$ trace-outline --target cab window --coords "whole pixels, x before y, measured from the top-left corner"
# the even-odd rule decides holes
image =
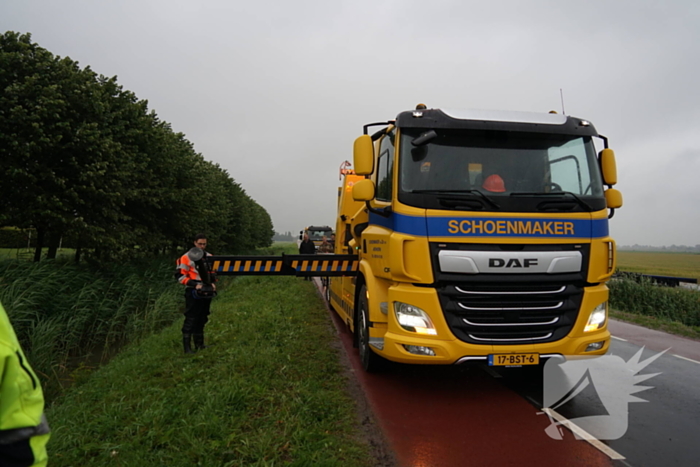
[[[378,162],[377,166],[376,193],[377,200],[386,201],[391,201],[392,193],[393,172],[394,164],[394,142],[395,132],[392,131],[383,137],[380,143]]]

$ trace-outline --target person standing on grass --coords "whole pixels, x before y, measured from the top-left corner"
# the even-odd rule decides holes
[[[178,260],[176,275],[178,281],[185,286],[185,316],[182,330],[184,351],[187,355],[197,351],[208,347],[204,345],[204,328],[208,320],[212,298],[216,295],[215,275],[210,269],[205,257],[211,255],[205,251],[207,244],[206,234],[197,234],[194,240],[194,247],[185,254]],[[192,349],[191,344],[193,338],[195,349]]]
[[[44,401],[42,389],[38,379],[25,357],[5,310],[0,303],[0,465],[14,467],[46,467],[48,460],[46,445],[50,436],[50,430],[44,414]]]
[[[299,246],[299,254],[316,254],[316,248],[314,242],[310,240],[310,239],[307,233],[303,233],[303,239]],[[304,281],[310,281],[313,279],[310,277],[304,277]]]

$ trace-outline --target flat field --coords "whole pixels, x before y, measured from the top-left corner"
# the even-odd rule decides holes
[[[641,273],[645,274],[696,278],[700,283],[700,254],[684,253],[646,252],[623,251],[618,251],[617,269],[621,271]]]

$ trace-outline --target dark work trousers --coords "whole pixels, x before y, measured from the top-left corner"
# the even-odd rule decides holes
[[[208,321],[208,317],[210,313],[211,299],[209,298],[203,298],[195,299],[193,296],[193,289],[187,288],[185,294],[186,307],[185,312],[185,317],[182,329],[182,334],[203,334],[204,327]]]

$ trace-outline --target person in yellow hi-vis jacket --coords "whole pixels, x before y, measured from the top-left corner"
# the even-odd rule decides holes
[[[15,467],[46,466],[48,459],[46,447],[50,434],[49,426],[44,415],[44,397],[39,381],[24,355],[4,308],[0,305],[0,466]]]

